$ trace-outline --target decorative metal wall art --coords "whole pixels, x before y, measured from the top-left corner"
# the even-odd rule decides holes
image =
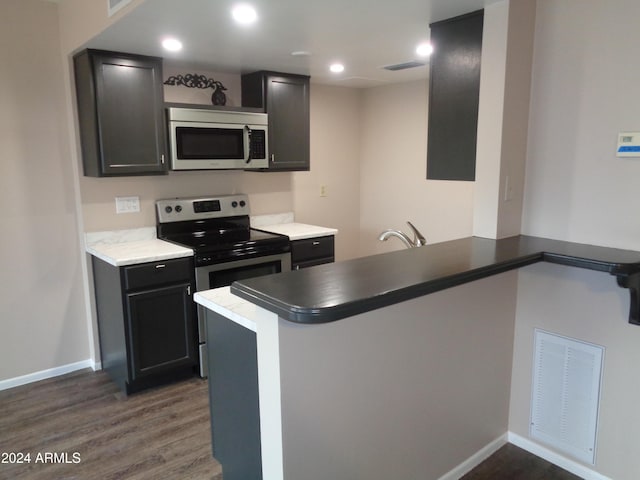
[[[212,78],[208,78],[204,75],[194,74],[187,74],[183,75],[171,76],[164,82],[165,85],[176,86],[184,86],[190,88],[197,88],[201,89],[212,88],[213,92],[211,98],[212,104],[222,106],[226,105],[226,94],[223,92],[228,89],[219,81],[217,81]]]

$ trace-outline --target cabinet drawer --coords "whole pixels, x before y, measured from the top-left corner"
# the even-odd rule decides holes
[[[316,237],[308,239],[291,241],[291,247],[292,263],[307,261],[319,258],[332,257],[334,256],[334,236],[330,236]]]
[[[190,280],[194,274],[194,270],[192,258],[185,258],[154,262],[124,267],[125,290],[129,290],[169,283],[173,283],[183,280]]]
[[[334,262],[334,256],[330,257],[324,257],[311,260],[303,261],[296,262],[292,264],[292,269],[297,270],[310,267]]]

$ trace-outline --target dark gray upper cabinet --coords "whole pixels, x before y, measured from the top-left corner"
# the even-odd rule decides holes
[[[310,170],[310,161],[309,76],[260,71],[242,76],[242,106],[262,109],[269,115],[269,170]]]
[[[475,177],[477,132],[483,23],[483,10],[431,24],[431,42],[435,49],[430,61],[427,172],[427,179],[474,181]]]
[[[84,171],[84,175],[97,177],[108,176],[167,174],[165,128],[163,105],[162,58],[150,57],[96,50],[85,50],[74,57],[75,76],[79,122]]]

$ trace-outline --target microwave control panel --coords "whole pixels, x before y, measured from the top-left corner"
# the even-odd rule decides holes
[[[262,159],[266,158],[266,139],[265,130],[252,130],[251,135],[251,159]]]

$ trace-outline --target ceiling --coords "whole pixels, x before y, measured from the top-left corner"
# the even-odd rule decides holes
[[[392,72],[380,67],[419,59],[415,53],[416,44],[429,40],[429,23],[474,11],[498,0],[339,0],[248,0],[258,11],[258,20],[253,26],[239,26],[232,21],[229,10],[237,2],[233,0],[146,0],[116,23],[90,41],[86,47],[160,56],[176,64],[185,64],[218,72],[245,73],[262,69],[311,75],[312,82],[357,87],[367,87],[427,78],[428,66]],[[159,44],[167,36],[177,37],[183,42],[183,49],[176,53],[165,52]],[[327,66],[334,62],[344,63],[345,71],[339,74],[330,73]],[[310,52],[308,56],[290,55],[296,51]]]

